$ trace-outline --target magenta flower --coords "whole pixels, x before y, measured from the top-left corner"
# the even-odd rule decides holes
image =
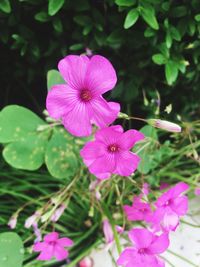
[[[76,136],[89,136],[92,132],[92,124],[96,125],[100,128],[104,127],[112,123],[116,119],[120,109],[120,104],[113,102],[106,102],[102,95],[113,88],[117,81],[116,73],[110,62],[105,58],[98,55],[94,56],[90,59],[86,56],[80,56],[70,55],[61,60],[58,65],[58,68],[62,76],[67,83],[68,84],[61,84],[53,86],[47,97],[46,104],[50,116],[55,119],[61,119],[64,126],[70,133]]]
[[[186,196],[182,196],[182,193],[186,191],[190,187],[185,183],[181,182],[176,185],[161,195],[155,203],[155,205],[157,208],[154,213],[151,219],[153,225],[157,230],[161,229],[169,231],[170,230],[175,231],[179,223],[179,218],[187,213],[188,207],[188,200]]]
[[[95,141],[91,141],[87,143],[83,148],[80,153],[83,158],[84,163],[88,166],[90,172],[100,179],[104,179],[109,178],[112,173],[117,174],[124,176],[128,176],[134,172],[137,168],[140,160],[139,156],[129,151],[134,145],[137,142],[144,139],[144,135],[136,130],[129,130],[123,133],[123,129],[120,125],[116,125],[102,129],[96,132],[95,137]]]
[[[195,188],[195,191],[194,192],[196,196],[200,195],[200,187]]]
[[[126,205],[124,206],[124,210],[127,216],[128,220],[133,221],[144,221],[148,222],[152,215],[152,211],[151,210],[150,204],[143,202],[140,197],[135,197],[133,200],[133,202],[132,206]]]
[[[60,261],[67,258],[68,256],[68,251],[63,247],[68,247],[73,245],[73,241],[70,239],[65,237],[63,238],[59,238],[59,234],[57,232],[53,232],[46,235],[43,242],[37,242],[33,247],[33,251],[38,252],[40,252],[40,254],[37,259],[40,260],[50,260],[54,257],[59,261]]]
[[[126,267],[164,267],[165,265],[163,261],[157,256],[162,253],[167,249],[169,245],[169,241],[168,234],[165,233],[159,236],[154,234],[148,230],[147,229],[143,229],[135,228],[136,229],[132,229],[129,233],[129,237],[134,246],[133,247],[129,247],[124,250],[120,256],[117,262],[117,264],[122,265]]]

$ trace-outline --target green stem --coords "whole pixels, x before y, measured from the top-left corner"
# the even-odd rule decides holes
[[[200,225],[196,225],[185,221],[183,220],[181,220],[181,222],[192,227],[199,228],[200,228]]]

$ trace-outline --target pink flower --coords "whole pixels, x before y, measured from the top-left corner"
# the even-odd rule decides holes
[[[197,187],[194,192],[196,196],[197,194],[197,196],[200,195],[200,187]]]
[[[148,183],[144,183],[142,189],[142,191],[143,195],[147,196],[149,193],[149,187],[150,187]]]
[[[70,55],[61,60],[58,65],[58,68],[62,76],[67,83],[68,84],[61,84],[53,86],[47,97],[46,104],[50,116],[55,119],[61,119],[64,126],[70,133],[76,136],[89,136],[92,132],[92,124],[94,124],[101,128],[107,126],[115,120],[120,110],[120,104],[113,102],[106,102],[102,95],[113,88],[117,81],[116,73],[110,62],[104,57],[97,55],[93,56],[90,60],[87,56],[80,56]]]
[[[27,218],[25,222],[25,228],[29,228],[35,223],[38,221],[41,215],[41,212],[40,211],[36,211],[33,215]]]
[[[124,206],[124,210],[127,216],[128,220],[133,221],[143,221],[143,220],[148,222],[149,219],[152,214],[151,208],[149,204],[144,202],[142,202],[140,197],[136,197],[133,199],[133,203],[132,206],[126,205]]]
[[[148,230],[147,229],[143,229],[135,228],[136,229],[132,229],[129,233],[129,237],[132,242],[134,246],[133,247],[129,247],[124,250],[120,256],[117,262],[117,264],[122,265],[126,267],[164,267],[165,265],[163,261],[157,255],[162,253],[168,248],[169,244],[168,234],[165,233],[159,236],[154,234]]]
[[[66,238],[60,238],[59,240],[59,235],[57,232],[53,232],[46,235],[43,242],[37,242],[33,247],[33,251],[38,252],[40,252],[40,254],[37,259],[40,260],[50,260],[54,257],[59,261],[67,258],[68,256],[68,251],[63,247],[68,247],[73,245],[73,241],[71,239],[64,237]]]
[[[181,182],[176,185],[161,195],[155,203],[155,205],[157,208],[154,213],[151,219],[152,222],[155,228],[159,230],[160,228],[164,230],[169,231],[170,230],[175,231],[179,223],[179,218],[187,213],[188,207],[188,200],[186,196],[182,196],[182,193],[187,190],[188,190],[189,186],[186,184],[182,182]]]
[[[112,228],[112,227],[109,222],[108,219],[104,219],[103,222],[103,231],[105,238],[105,240],[107,244],[111,244],[114,240],[114,234]],[[120,234],[123,233],[124,229],[121,227],[117,225],[115,227],[116,231]]]
[[[66,210],[66,205],[65,204],[61,204],[59,208],[58,206],[58,210],[57,208],[54,213],[53,213],[51,217],[51,221],[56,222],[57,222],[64,212],[65,208]]]
[[[116,125],[102,129],[96,132],[95,137],[95,141],[91,141],[87,143],[83,148],[80,153],[83,158],[84,163],[89,167],[89,171],[93,174],[100,179],[104,179],[109,178],[112,173],[121,175],[122,176],[128,176],[134,172],[137,168],[140,160],[139,156],[129,151],[134,145],[137,142],[144,139],[144,135],[136,130],[129,130],[123,133],[123,129],[120,125]]]

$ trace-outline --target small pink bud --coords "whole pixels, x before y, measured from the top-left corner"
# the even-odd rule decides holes
[[[101,195],[99,191],[96,191],[95,195],[97,200],[100,200],[101,199]]]
[[[108,244],[112,242],[113,242],[114,238],[114,234],[113,233],[112,228],[108,220],[109,219],[104,219],[103,222],[103,230],[105,238],[106,243]]]
[[[79,267],[93,267],[94,265],[94,264],[93,260],[89,257],[86,257],[79,262]]]
[[[25,224],[25,228],[30,228],[33,224],[37,222],[38,219],[41,215],[41,213],[37,211],[33,214],[33,215],[26,219]]]
[[[87,47],[86,46],[85,52],[86,50],[86,54],[90,59],[93,55],[93,53],[91,49]]]
[[[147,183],[145,183],[143,184],[142,193],[147,196],[149,193],[149,184]]]
[[[117,232],[120,234],[122,234],[124,232],[124,228],[118,225],[115,226],[117,227],[115,227]]]
[[[149,122],[147,123],[154,127],[158,128],[171,132],[181,132],[181,128],[180,126],[176,124],[165,120],[155,119],[150,119],[146,121]]]
[[[8,223],[8,225],[10,228],[11,229],[15,229],[17,222],[17,216],[15,215],[13,215],[10,219]]]
[[[197,196],[200,195],[200,187],[197,187],[194,192],[196,196],[197,194]]]
[[[36,223],[33,224],[34,233],[36,237],[36,240],[35,238],[34,243],[40,242],[42,239],[42,235],[40,229],[38,228],[38,224]]]
[[[96,180],[91,182],[89,186],[89,190],[92,191],[94,191],[101,181],[97,179]]]
[[[59,208],[55,210],[56,211],[52,214],[51,219],[51,221],[55,222],[59,220],[59,219],[63,213],[66,207],[66,205],[65,204],[61,204]]]

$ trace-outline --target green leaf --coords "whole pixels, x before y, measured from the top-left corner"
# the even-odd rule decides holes
[[[60,19],[56,17],[53,21],[53,26],[56,32],[61,33],[62,33],[63,29],[63,27],[62,23]]]
[[[195,20],[198,22],[200,22],[200,14],[196,14],[198,15],[195,15]]]
[[[11,8],[10,1],[8,0],[0,0],[0,10],[1,10],[6,13],[10,13],[11,12]]]
[[[178,69],[176,63],[170,60],[170,61],[167,62],[165,66],[165,73],[166,79],[168,84],[171,85],[177,80],[178,74]]]
[[[93,25],[88,25],[84,27],[83,31],[83,35],[86,36],[92,31]]]
[[[34,19],[41,22],[45,22],[49,21],[49,17],[47,13],[43,11],[40,11],[42,12],[37,12],[39,13],[35,14],[34,18],[36,18]]]
[[[141,15],[145,22],[151,27],[155,30],[158,30],[159,29],[159,25],[156,18],[155,13],[155,11],[152,6],[148,5],[145,4],[142,8],[141,6]]]
[[[24,253],[23,243],[21,239],[16,233],[12,232],[5,232],[0,234],[0,267],[22,267],[22,265]]]
[[[119,6],[125,6],[129,7],[134,5],[136,2],[135,0],[115,0],[115,3]]]
[[[170,30],[172,38],[177,41],[181,41],[181,35],[177,29],[175,27],[171,26],[170,25]]]
[[[138,11],[137,9],[133,9],[129,11],[125,19],[124,26],[125,29],[127,29],[134,25],[138,19],[139,15]]]
[[[4,149],[3,152],[3,156],[6,162],[13,167],[18,169],[31,170],[31,171],[36,170],[41,167],[44,161],[44,154],[48,140],[49,134],[48,130],[44,132],[42,132],[29,134],[19,140],[7,145]]]
[[[59,72],[59,71],[52,69],[51,71],[50,69],[47,73],[47,85],[48,91],[50,90],[53,85],[62,84],[66,83],[65,82],[60,73]]]
[[[55,129],[55,130],[52,137],[47,146],[45,157],[45,161],[48,169],[51,175],[57,178],[65,178],[73,176],[76,172],[78,167],[77,154],[76,156],[73,150],[75,146],[73,142],[73,137],[68,134],[64,129],[60,128],[59,129]]]
[[[145,30],[144,35],[146,38],[147,38],[155,36],[155,32],[156,33],[152,28],[149,27]]]
[[[0,143],[6,143],[18,140],[22,137],[26,136],[28,132],[29,133],[32,132],[36,132],[38,126],[46,124],[46,123],[30,110],[20,106],[16,105],[10,105],[8,106],[7,106],[1,111],[0,116]]]
[[[179,7],[175,7],[170,11],[170,15],[173,17],[177,17],[178,18],[183,17],[187,15],[187,7],[185,6],[177,6]]]
[[[146,137],[152,138],[153,139],[158,140],[157,130],[153,127],[149,125],[146,125],[140,129],[140,133],[141,131],[145,136]]]
[[[66,0],[49,0],[48,5],[48,14],[51,16],[55,15],[62,7],[64,5],[65,1]]]
[[[77,51],[83,49],[84,45],[80,43],[79,44],[75,44],[70,46],[69,49],[72,51]]]
[[[166,58],[161,54],[156,54],[152,56],[152,59],[155,64],[162,65],[166,63]]]
[[[91,24],[92,23],[91,18],[85,15],[80,15],[76,16],[73,18],[76,23],[82,26],[86,26]]]
[[[170,31],[167,31],[166,38],[166,45],[168,49],[171,48],[172,44],[172,37]]]

